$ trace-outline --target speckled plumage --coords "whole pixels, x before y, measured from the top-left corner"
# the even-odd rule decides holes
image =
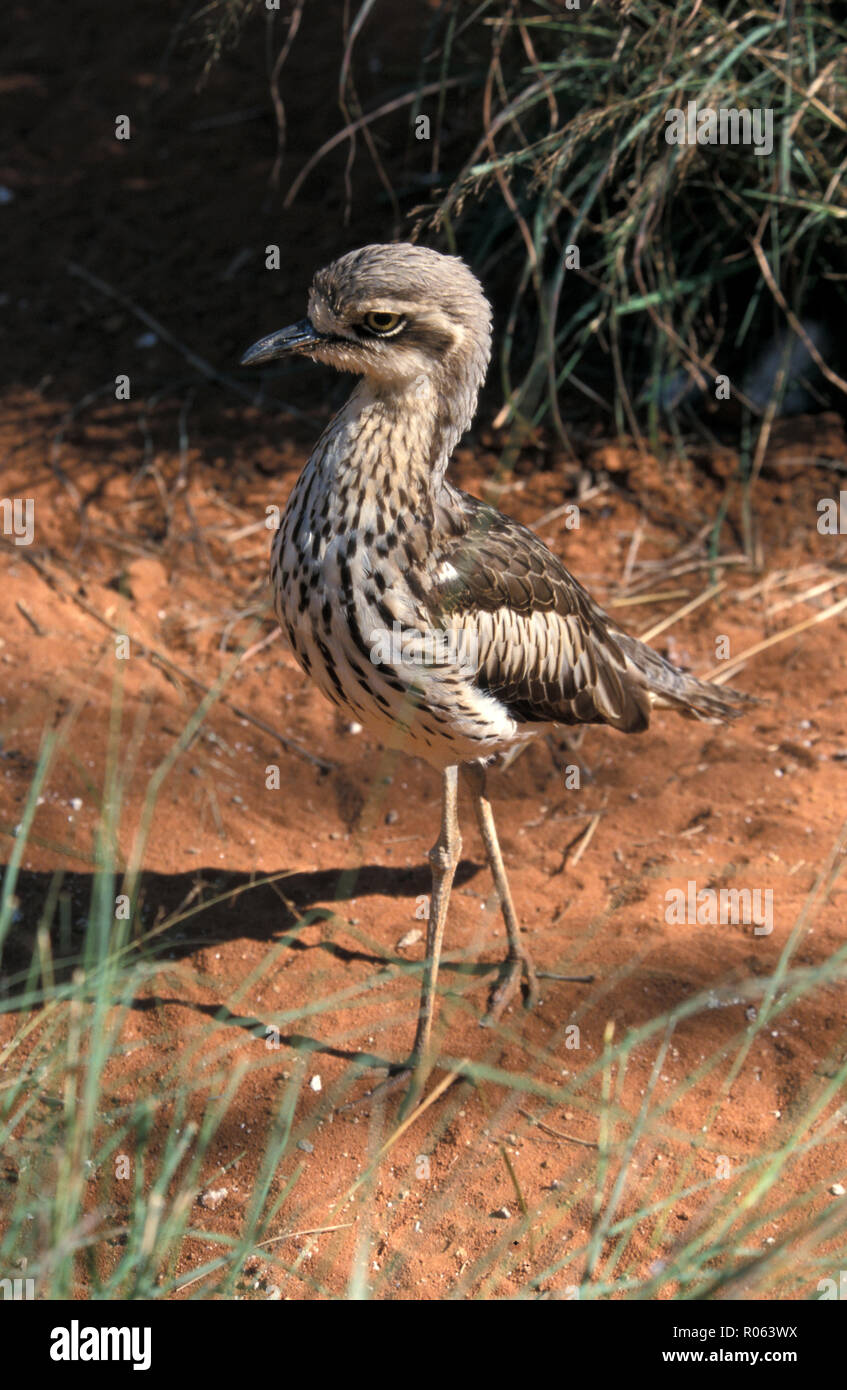
[[[366,246],[317,274],[309,302],[309,322],[336,342],[316,343],[309,355],[361,370],[371,342],[337,341],[339,327],[361,319],[369,304],[389,302],[407,312],[408,327],[377,348],[414,354],[401,374],[366,376],[319,441],[290,498],[272,554],[272,584],[277,614],[300,663],[328,697],[376,732],[402,733],[404,748],[441,767],[501,751],[556,724],[607,723],[628,733],[645,729],[655,703],[701,717],[727,717],[737,706],[733,697],[678,671],[644,644],[622,633],[539,539],[526,528],[455,488],[443,477],[451,451],[472,417],[490,351],[490,309],[478,283],[461,261],[416,246]],[[477,650],[477,665],[373,661],[377,637],[397,623],[407,633],[458,632],[470,639],[460,653]],[[438,318],[416,327],[421,306],[437,306]]]
[[[256,344],[244,358],[246,364],[294,351],[361,376],[350,398],[321,436],[288,502],[272,552],[271,579],[278,618],[301,665],[327,696],[364,725],[445,771],[445,818],[437,853],[456,864],[458,829],[448,827],[449,773],[459,764],[475,764],[559,724],[604,723],[628,733],[644,730],[653,706],[673,708],[691,717],[722,720],[737,713],[743,698],[682,673],[640,641],[622,633],[533,532],[449,484],[444,475],[453,448],[472,420],[491,350],[491,310],[478,281],[461,260],[407,243],[365,246],[317,273],[310,293],[307,319]],[[526,965],[511,907],[483,782],[475,783],[480,822],[509,928],[510,960]],[[444,915],[429,929],[433,989]],[[424,1007],[413,1057],[418,1061],[429,1036]],[[380,637],[400,631],[403,650],[380,651]],[[445,648],[425,647],[432,634],[445,634]],[[425,649],[409,660],[417,636]]]

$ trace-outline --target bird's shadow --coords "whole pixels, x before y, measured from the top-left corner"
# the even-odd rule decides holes
[[[368,932],[351,923],[345,905],[356,899],[372,896],[397,900],[420,899],[431,893],[431,875],[427,866],[398,867],[367,864],[355,870],[336,868],[268,875],[225,871],[211,866],[176,874],[144,873],[139,886],[129,949],[151,962],[164,958],[180,961],[209,946],[240,939],[282,945],[291,952],[320,950],[343,963],[361,961],[379,967],[409,967],[409,960],[393,951],[344,944],[326,932],[303,939],[305,928],[320,922],[349,927],[351,939],[367,940]],[[91,964],[96,914],[93,908],[100,886],[92,873],[64,872],[57,890],[53,872],[22,871],[17,878],[14,920],[3,947],[0,987],[9,1007],[19,997],[22,1007],[30,1007],[44,969],[38,963],[40,935],[47,925],[50,941],[50,974],[57,985],[69,980],[74,970]],[[466,859],[457,866],[454,883],[459,888],[480,873],[480,866]]]
[[[227,1005],[201,1002],[168,995],[157,992],[155,996],[135,999],[132,1008],[139,1013],[154,1011],[169,1005],[177,1005],[220,1026],[240,1028],[254,1039],[266,1042],[269,1029],[268,1021],[255,1015],[234,1012]],[[352,1048],[344,1048],[308,1034],[293,1032],[286,1033],[275,1029],[274,1049],[285,1047],[305,1056],[313,1053],[337,1058],[364,1068],[391,1070],[397,1063],[386,1057]]]

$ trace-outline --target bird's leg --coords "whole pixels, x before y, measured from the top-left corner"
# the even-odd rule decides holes
[[[426,958],[420,1000],[418,1022],[409,1065],[415,1071],[415,1089],[419,1090],[426,1077],[420,1073],[425,1066],[430,1040],[438,973],[448,906],[455,870],[460,858],[462,845],[457,812],[458,767],[454,765],[444,770],[442,786],[442,818],[440,834],[429,855],[432,873],[432,890],[426,936]]]
[[[407,1113],[423,1087],[428,1069],[427,1055],[429,1048],[442,943],[451,889],[462,846],[457,811],[458,767],[454,765],[444,770],[442,784],[442,817],[440,834],[429,855],[432,872],[432,888],[426,938],[426,955],[416,1031],[411,1053],[406,1063],[359,1102],[342,1107],[346,1109],[384,1097],[409,1085],[401,1112]]]
[[[491,804],[486,795],[486,775],[484,766],[480,763],[463,764],[463,771],[472,793],[477,820],[500,903],[508,939],[508,953],[503,965],[500,978],[491,995],[488,1011],[482,1022],[486,1027],[497,1021],[506,1005],[514,995],[523,977],[525,983],[527,1008],[537,1003],[538,989],[535,967],[528,952],[521,942],[518,924],[497,835]]]

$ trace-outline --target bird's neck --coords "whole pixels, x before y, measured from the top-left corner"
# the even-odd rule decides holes
[[[367,489],[386,496],[402,488],[412,507],[420,507],[437,499],[453,449],[473,417],[479,387],[470,384],[464,389],[453,387],[449,394],[440,390],[435,380],[420,378],[414,382],[398,386],[361,380],[348,401],[325,432],[312,458],[330,486],[360,491]]]

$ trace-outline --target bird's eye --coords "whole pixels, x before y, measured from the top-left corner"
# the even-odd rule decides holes
[[[363,323],[368,330],[380,335],[386,335],[395,332],[403,323],[402,315],[385,311],[371,311],[364,316]]]

